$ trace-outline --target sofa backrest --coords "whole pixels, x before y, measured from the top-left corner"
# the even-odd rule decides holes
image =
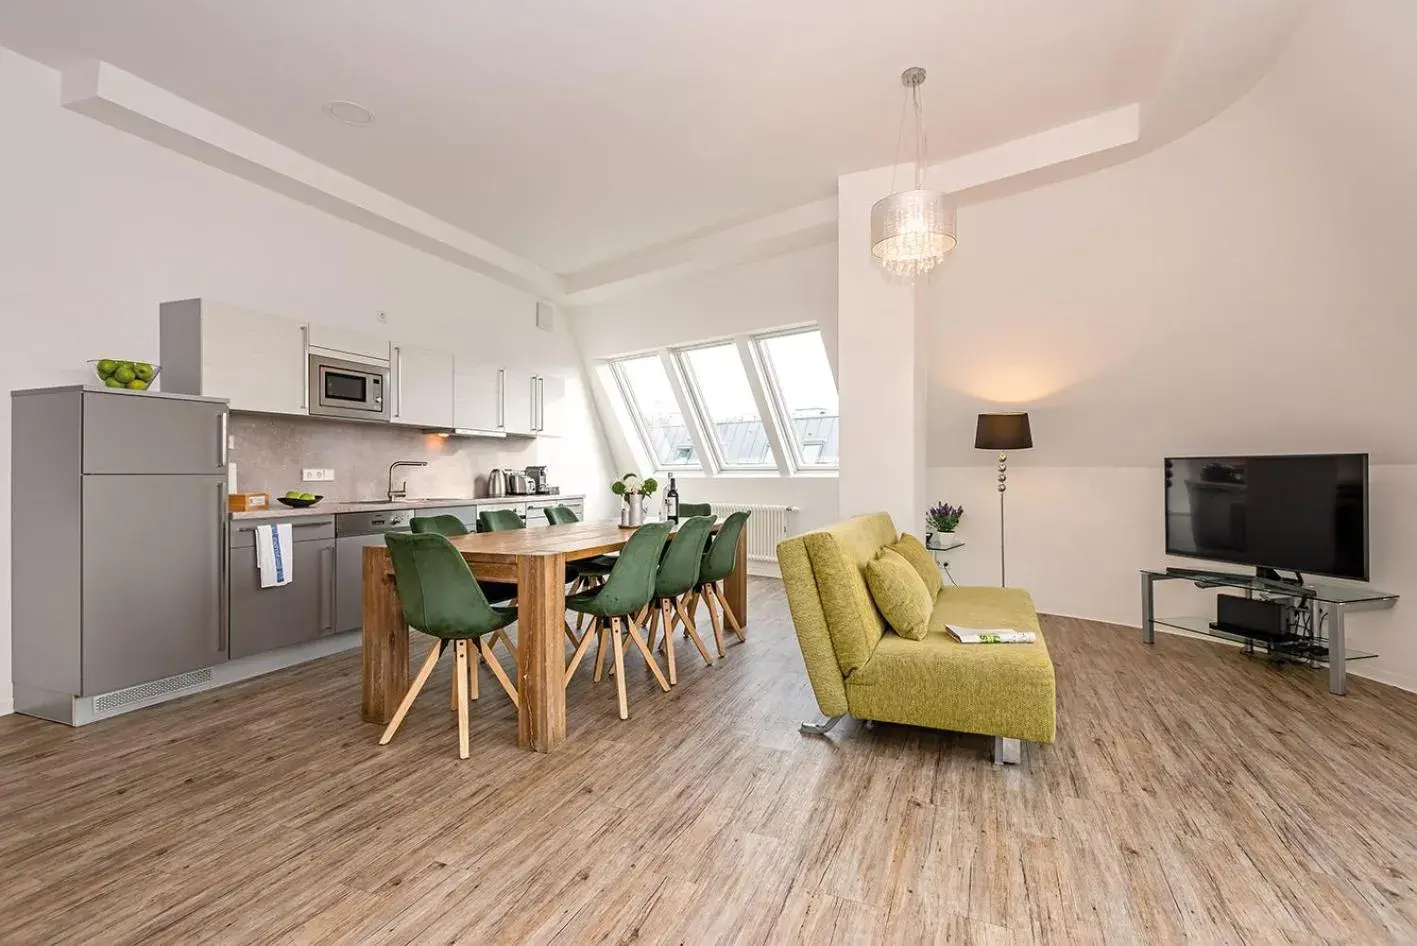
[[[812,567],[815,588],[840,674],[844,677],[867,662],[886,629],[886,624],[873,603],[864,576],[866,566],[882,548],[897,540],[898,535],[888,513],[875,513],[855,517],[800,537]]]

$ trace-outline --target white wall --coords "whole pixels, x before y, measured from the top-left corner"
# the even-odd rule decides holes
[[[836,245],[827,244],[763,260],[666,281],[595,304],[571,309],[572,326],[585,357],[590,361],[658,348],[812,322],[820,323],[833,362],[836,320]],[[796,505],[801,509],[794,527],[805,530],[828,524],[837,518],[837,478],[738,474],[711,476],[679,475],[679,491],[683,500],[774,505]],[[606,431],[618,464],[627,471],[635,466],[632,454],[617,425]],[[613,417],[609,403],[602,404],[602,417]]]
[[[581,358],[563,324],[553,336],[535,329],[533,297],[58,107],[58,74],[0,48],[0,306],[4,340],[6,389],[85,381],[85,359],[118,354],[157,361],[159,302],[198,296],[438,346],[470,346],[492,357],[569,376],[566,438],[535,447],[564,489],[599,496],[610,466],[580,371]],[[0,411],[0,594],[0,712],[11,706],[10,639],[10,419],[8,398]],[[378,309],[390,313],[387,327],[374,321]],[[610,504],[602,499],[596,513],[609,514]]]
[[[1372,454],[1372,582],[1406,597],[1393,612],[1357,615],[1350,622],[1352,645],[1383,654],[1353,670],[1417,690],[1417,636],[1411,633],[1417,594],[1417,428],[1409,418],[1417,393],[1411,353],[1417,349],[1417,270],[1410,261],[1417,205],[1409,174],[1417,147],[1417,58],[1410,55],[1417,15],[1410,5],[1374,2],[1319,5],[1274,68],[1250,94],[1204,127],[1155,152],[1119,167],[960,211],[960,247],[931,287],[936,316],[930,401],[931,497],[964,504],[967,547],[954,555],[957,580],[997,581],[998,517],[991,454],[971,448],[974,413],[1006,405],[1031,411],[1036,449],[1011,455],[1008,526],[1010,583],[1031,589],[1041,609],[1133,624],[1139,622],[1138,568],[1163,564],[1160,463],[1165,455],[1266,452],[1368,451]]]

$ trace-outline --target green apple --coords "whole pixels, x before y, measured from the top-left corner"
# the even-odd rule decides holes
[[[104,379],[105,386],[112,388],[122,388],[125,386],[115,378],[111,377]]]
[[[127,388],[135,390],[146,390],[148,387],[148,381],[140,379],[135,379],[127,383]]]
[[[150,382],[154,376],[154,369],[152,365],[145,363],[136,363],[133,368],[137,378],[145,382]]]
[[[117,370],[117,362],[111,359],[103,359],[97,362],[96,368],[100,377],[106,379],[112,375]]]
[[[314,501],[316,498],[315,494],[304,492],[300,494],[299,499],[307,501]]]
[[[285,498],[294,499],[298,499],[302,498],[303,494],[300,490],[290,490],[285,493]]]
[[[132,367],[125,363],[119,365],[115,370],[112,377],[124,386],[137,379],[136,373]]]

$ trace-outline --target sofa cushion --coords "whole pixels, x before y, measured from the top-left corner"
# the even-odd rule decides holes
[[[865,579],[865,568],[881,548],[894,542],[897,534],[888,513],[877,513],[854,517],[822,530],[806,533],[802,537],[807,550],[831,641],[841,673],[846,676],[867,662],[887,627],[872,601]]]
[[[899,636],[918,641],[926,636],[934,603],[933,598],[910,563],[896,552],[886,547],[867,565],[866,580],[874,603],[889,625]]]
[[[852,715],[868,719],[1045,742],[1054,739],[1056,694],[1053,669],[1030,596],[1021,589],[977,588],[947,586],[937,595],[927,635],[918,643],[887,634],[876,647],[869,661],[846,680],[848,704]],[[964,645],[949,637],[945,624],[981,627],[1007,627],[1039,633],[1035,644]]]
[[[906,559],[922,580],[932,600],[938,593],[943,585],[938,566],[930,552],[920,540],[910,533],[902,533],[898,541],[888,547]]]

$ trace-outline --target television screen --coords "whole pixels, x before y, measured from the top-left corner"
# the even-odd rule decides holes
[[[1168,458],[1164,461],[1166,554],[1363,580],[1368,580],[1367,491],[1367,454]]]

